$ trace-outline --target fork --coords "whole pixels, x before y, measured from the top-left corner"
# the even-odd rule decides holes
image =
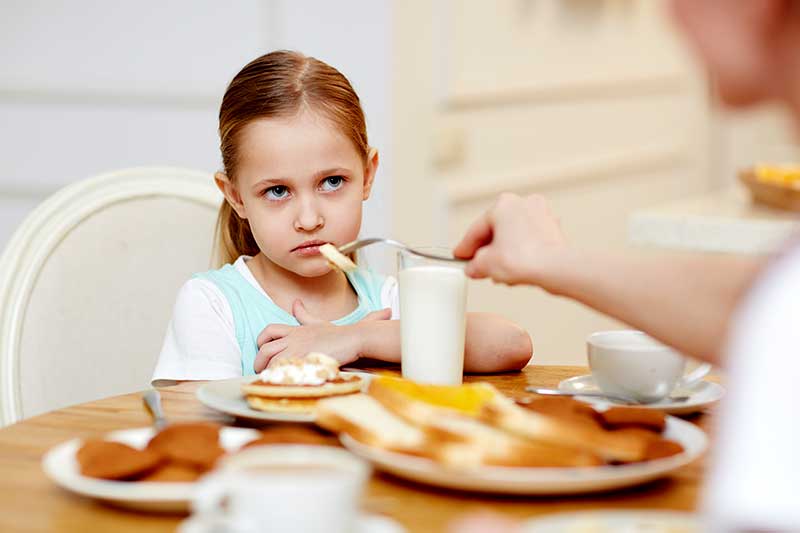
[[[426,258],[436,260],[447,261],[457,263],[465,263],[465,260],[444,256],[438,255],[412,248],[402,242],[390,239],[382,238],[368,238],[364,239],[356,240],[337,248],[343,255],[348,255],[364,247],[374,244],[383,244],[413,253],[415,255]]]
[[[156,430],[160,430],[167,425],[167,421],[162,411],[160,393],[154,389],[150,389],[143,394],[143,399],[144,407],[153,419],[154,426]]]

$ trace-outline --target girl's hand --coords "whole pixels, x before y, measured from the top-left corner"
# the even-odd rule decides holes
[[[522,283],[541,285],[544,273],[550,268],[557,253],[565,248],[564,238],[558,221],[549,209],[543,197],[534,195],[525,198],[512,194],[502,194],[490,209],[474,222],[453,252],[456,257],[471,259],[464,271],[472,278],[490,278],[497,282],[513,285]]]
[[[301,326],[291,326],[280,324],[271,324],[262,331],[257,340],[259,350],[254,363],[254,371],[258,373],[268,366],[273,359],[288,357],[301,357],[310,352],[317,351],[325,353],[336,359],[342,364],[349,363],[358,359],[361,339],[349,326],[337,326],[328,321],[316,317],[307,311],[300,300],[296,300],[293,305],[293,314]],[[391,309],[385,309],[370,313],[361,322],[391,319]]]

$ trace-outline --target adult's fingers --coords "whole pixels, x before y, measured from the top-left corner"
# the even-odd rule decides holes
[[[270,324],[262,330],[257,339],[257,346],[261,347],[264,344],[284,337],[291,331],[294,326],[290,326],[282,324]]]
[[[492,241],[493,233],[491,222],[491,213],[487,211],[471,225],[460,242],[456,246],[453,251],[454,256],[458,258],[469,259],[473,257],[478,249],[484,246]]]
[[[482,279],[490,276],[491,268],[491,258],[492,254],[491,247],[484,247],[477,250],[477,251],[472,259],[465,267],[465,274],[469,277],[475,279]]]

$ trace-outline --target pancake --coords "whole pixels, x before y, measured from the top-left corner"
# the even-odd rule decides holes
[[[266,398],[319,398],[359,392],[363,384],[363,380],[357,376],[340,376],[334,380],[326,382],[320,385],[307,385],[273,384],[257,380],[242,386],[242,390],[248,397],[255,396]]]

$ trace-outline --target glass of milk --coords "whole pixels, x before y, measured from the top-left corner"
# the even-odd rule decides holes
[[[457,385],[462,383],[463,373],[466,319],[467,279],[461,267],[454,263],[423,258],[408,251],[400,251],[398,259],[401,329],[401,365],[403,378],[430,384]],[[449,249],[426,249],[422,251],[443,255],[450,255]]]

